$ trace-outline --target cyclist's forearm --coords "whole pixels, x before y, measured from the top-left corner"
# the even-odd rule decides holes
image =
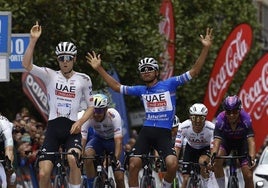
[[[211,150],[211,154],[214,155],[212,154],[217,154],[221,143],[221,140],[217,138],[215,138],[213,142],[213,146]]]
[[[175,149],[177,158],[179,158],[181,148],[175,146]]]
[[[115,154],[114,154],[117,160],[121,159],[120,158],[120,157],[122,150],[122,138],[115,138]]]
[[[255,142],[254,137],[249,137],[248,140],[249,151],[249,155],[253,161],[255,158],[256,153],[255,148]]]
[[[9,159],[12,163],[14,160],[14,155],[13,150],[13,146],[7,146],[5,149],[5,155],[8,156]]]
[[[118,92],[120,92],[120,88],[121,84],[118,82],[110,75],[105,71],[103,67],[98,67],[98,69],[96,69],[98,72],[109,86],[110,87],[115,91]]]

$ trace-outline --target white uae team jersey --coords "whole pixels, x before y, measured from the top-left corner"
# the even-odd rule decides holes
[[[213,137],[215,125],[211,122],[206,120],[203,129],[200,133],[195,133],[192,128],[192,124],[191,120],[188,119],[181,123],[178,129],[175,142],[175,147],[177,147],[181,148],[184,140],[186,139],[188,144],[193,148],[198,149],[200,149],[208,146],[212,146]]]
[[[43,67],[39,67],[33,64],[33,69],[29,72],[38,77],[43,81],[46,86],[48,99],[49,115],[48,119],[50,120],[54,119],[58,117],[65,117],[74,121],[76,121],[78,112],[80,109],[80,105],[82,98],[87,103],[87,107],[93,106],[92,84],[91,80],[89,76],[83,73],[75,72],[71,78],[67,79],[62,75],[61,71],[55,71],[49,68]]]
[[[96,135],[104,139],[109,139],[119,137],[123,136],[122,135],[122,130],[123,122],[121,117],[117,110],[113,108],[108,108],[104,119],[102,122],[97,122],[93,119],[89,119],[88,121],[84,123],[81,129],[82,137],[82,138],[87,139],[88,128],[91,127],[93,127],[95,131],[95,135]]]
[[[4,142],[5,143],[5,147],[9,146],[13,146],[14,145],[12,135],[13,123],[12,123],[5,117],[1,115],[0,116],[0,140]]]

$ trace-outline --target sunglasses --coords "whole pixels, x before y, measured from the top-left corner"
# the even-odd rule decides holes
[[[106,108],[94,108],[94,113],[99,114],[103,114],[105,112]]]
[[[72,61],[74,58],[74,56],[70,55],[61,55],[63,56],[58,56],[58,58],[57,59],[62,62],[67,61]]]
[[[140,73],[149,73],[154,71],[155,69],[152,67],[143,67],[140,71]]]
[[[199,116],[195,115],[194,115],[190,116],[190,117],[192,121],[197,121],[198,118],[200,121],[205,121],[206,117],[205,116],[197,115]]]
[[[228,115],[235,114],[235,115],[239,113],[240,110],[238,109],[234,109],[236,110],[226,110],[226,114]]]

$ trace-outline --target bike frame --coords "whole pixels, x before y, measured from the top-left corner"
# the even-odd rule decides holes
[[[201,180],[200,175],[201,177],[199,169],[201,164],[193,162],[191,162],[179,161],[180,164],[185,165],[185,164],[190,165],[190,172],[188,181],[186,187],[188,188],[192,188],[192,187],[196,188],[200,188],[201,186]]]
[[[97,164],[96,169],[97,175],[94,180],[93,184],[93,188],[113,188],[115,187],[115,183],[114,179],[110,176],[109,170],[110,166],[113,170],[114,168],[114,167],[111,162],[112,161],[116,158],[115,157],[113,153],[111,153],[107,154],[105,151],[103,156],[96,155],[94,156],[81,157],[82,160],[92,159],[90,160],[95,160]],[[106,165],[105,167],[104,165],[104,161]]]
[[[164,161],[161,156],[151,155],[150,154],[134,155],[130,154],[129,157],[138,157],[142,159],[143,167],[143,174],[140,183],[140,187],[143,188],[154,188],[156,187],[156,183],[155,178],[154,179],[152,172],[153,174],[153,160],[158,158],[161,159],[161,162],[164,163]]]
[[[56,157],[57,157],[56,162],[54,166],[56,169],[56,173],[55,178],[53,184],[53,188],[59,188],[57,187],[63,188],[68,187],[68,180],[66,171],[64,167],[65,167],[64,163],[65,159],[65,156],[69,155],[73,155],[76,159],[78,154],[73,150],[72,152],[50,152],[42,151],[40,150],[37,154],[37,158],[36,163],[38,160],[39,162],[38,157],[39,159],[40,155],[52,155]],[[35,165],[36,167],[37,163]]]
[[[229,175],[228,181],[227,188],[239,188],[239,184],[237,176],[237,172],[236,161],[238,159],[246,158],[249,156],[247,155],[239,155],[237,156],[233,155],[229,155],[227,156],[217,156],[214,158],[219,159],[226,159],[224,160],[228,159],[230,160],[229,169],[230,177]]]

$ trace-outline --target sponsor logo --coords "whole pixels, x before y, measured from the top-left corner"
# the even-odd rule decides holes
[[[230,84],[235,74],[238,70],[243,60],[248,52],[249,52],[252,40],[252,31],[250,26],[246,24],[241,24],[234,29],[228,37],[219,53],[214,65],[209,81],[205,98],[204,103],[210,110],[207,116],[207,120],[212,120],[222,99]]]

